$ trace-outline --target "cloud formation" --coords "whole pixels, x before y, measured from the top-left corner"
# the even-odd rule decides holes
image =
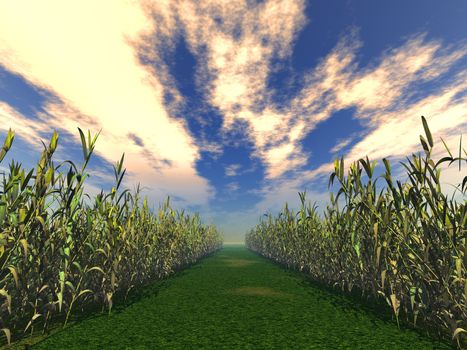
[[[365,44],[359,40],[358,29],[351,27],[332,50],[294,82],[299,90],[279,105],[275,100],[276,91],[268,84],[278,65],[288,66],[299,33],[308,22],[305,0],[209,0],[81,1],[79,5],[50,0],[44,3],[28,3],[27,12],[20,2],[0,3],[0,64],[10,71],[19,74],[32,84],[50,92],[57,98],[49,100],[34,122],[5,103],[0,103],[0,125],[11,125],[27,139],[35,140],[49,128],[59,128],[76,136],[76,126],[96,131],[103,128],[96,152],[113,163],[126,151],[126,166],[129,171],[128,183],[142,182],[151,189],[153,197],[159,199],[167,193],[172,193],[190,204],[209,206],[215,190],[195,170],[202,151],[211,152],[214,159],[222,154],[224,145],[193,138],[183,120],[174,118],[186,99],[178,90],[165,60],[174,55],[177,42],[183,37],[196,62],[195,80],[204,104],[219,112],[222,119],[222,131],[231,143],[241,143],[245,135],[254,146],[252,157],[260,160],[265,170],[263,186],[255,191],[263,197],[251,211],[227,214],[226,225],[236,222],[241,215],[256,219],[260,212],[296,197],[296,193],[330,173],[334,166],[330,163],[319,164],[314,170],[306,168],[315,155],[304,153],[302,142],[312,131],[319,132],[320,125],[340,110],[352,109],[363,130],[340,139],[328,152],[345,156],[346,165],[365,156],[377,160],[387,156],[396,160],[419,149],[420,115],[426,115],[434,137],[442,137],[451,143],[467,130],[466,43],[447,46],[440,40],[429,39],[422,33],[415,33],[398,47],[389,47],[366,65],[359,64],[358,53]],[[224,169],[226,177],[237,177],[224,186],[232,194],[240,191],[240,176],[250,170],[231,164]],[[325,200],[323,192],[313,191],[316,199]]]
[[[130,184],[140,181],[150,186],[153,190],[154,199],[171,192],[193,203],[206,204],[212,194],[212,190],[205,179],[197,175],[195,165],[199,152],[182,121],[172,119],[163,99],[166,90],[175,91],[172,85],[164,85],[166,73],[162,68],[158,72],[141,63],[137,55],[145,46],[137,47],[143,38],[152,37],[161,39],[172,32],[175,25],[165,14],[163,23],[154,24],[148,8],[134,1],[84,1],[73,4],[51,0],[39,3],[4,2],[0,4],[0,64],[10,71],[19,74],[32,84],[51,92],[56,98],[48,101],[40,118],[50,127],[67,131],[77,137],[76,126],[96,132],[102,128],[102,132],[96,147],[96,152],[112,163],[119,159],[122,153],[126,151],[126,166],[129,172],[127,179]],[[31,121],[2,103],[1,112],[4,128],[13,127],[26,138],[33,137],[32,142],[36,142],[36,129],[44,130],[44,123]],[[164,13],[170,2],[158,2],[158,11]]]
[[[234,164],[227,166],[225,169],[225,175],[229,177],[232,177],[237,175],[239,170],[241,167],[241,165],[239,164]]]
[[[369,129],[368,140],[362,141],[358,147],[350,151],[351,156],[377,137],[383,141],[382,135],[372,134],[390,118],[396,125],[400,119],[412,125],[419,124],[420,115],[437,112],[423,107],[428,105],[430,96],[425,96],[425,103],[411,100],[413,85],[435,81],[466,56],[466,46],[446,47],[441,41],[427,40],[423,34],[414,34],[401,47],[389,48],[378,58],[365,67],[360,67],[356,58],[358,50],[365,44],[358,40],[358,32],[355,28],[349,31],[329,54],[299,82],[304,87],[285,105],[275,105],[267,79],[273,74],[274,59],[285,63],[293,50],[294,40],[307,21],[304,15],[305,1],[271,0],[258,3],[240,0],[236,1],[195,1],[173,2],[170,18],[178,18],[190,49],[200,63],[197,78],[199,85],[204,87],[208,102],[222,112],[224,129],[234,128],[236,120],[248,121],[248,135],[256,147],[254,156],[261,159],[266,168],[266,178],[270,180],[279,179],[288,172],[301,170],[309,160],[302,150],[301,141],[322,122],[331,117],[335,111],[355,107],[355,116]],[[393,156],[412,150],[418,138],[409,145]],[[382,141],[381,145],[375,144],[369,149],[387,149]],[[401,110],[414,112],[401,116]],[[463,88],[451,86],[459,92]],[[434,131],[438,131],[437,125],[433,125]]]
[[[385,157],[400,158],[419,149],[420,117],[423,113],[428,118],[433,134],[447,138],[457,137],[459,130],[465,130],[466,103],[465,96],[465,74],[456,66],[466,58],[467,45],[447,46],[436,40],[428,40],[424,34],[413,34],[402,46],[389,48],[366,66],[361,66],[357,60],[357,52],[364,44],[358,38],[358,31],[353,29],[343,36],[334,49],[306,74],[299,83],[303,88],[284,105],[275,105],[272,92],[267,82],[273,71],[273,62],[278,59],[286,64],[297,35],[307,21],[303,16],[305,5],[303,1],[268,0],[258,4],[240,0],[225,2],[212,1],[175,3],[174,10],[183,26],[190,49],[202,67],[198,72],[198,82],[205,87],[209,103],[221,111],[225,129],[236,128],[235,120],[247,121],[249,137],[257,148],[253,156],[260,158],[266,169],[265,185],[259,191],[264,198],[255,206],[255,210],[264,210],[293,197],[307,185],[333,170],[332,164],[323,164],[312,170],[304,169],[310,158],[303,152],[301,141],[322,122],[330,118],[339,110],[354,108],[354,118],[360,120],[365,132],[360,133],[361,141],[351,145],[357,135],[350,135],[329,151],[335,153],[350,145],[345,155],[348,164],[366,155],[373,159]],[[415,92],[422,84],[436,84],[436,92],[419,97]],[[450,82],[442,79],[448,71],[453,77]],[[323,196],[319,192],[314,195],[321,201]]]

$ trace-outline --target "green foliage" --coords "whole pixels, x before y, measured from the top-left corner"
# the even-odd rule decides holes
[[[304,195],[300,194],[302,206],[298,214],[286,208],[276,217],[269,215],[247,234],[246,243],[249,248],[269,258],[310,274],[314,279],[350,292],[355,286],[367,296],[384,298],[399,323],[401,311],[406,315],[407,321],[415,325],[421,321],[426,325],[434,324],[440,333],[449,333],[459,347],[466,344],[467,324],[467,250],[466,228],[467,214],[466,203],[460,203],[442,193],[440,185],[440,164],[458,162],[461,171],[461,164],[467,162],[467,158],[463,158],[459,144],[459,155],[455,159],[443,141],[449,155],[435,163],[431,157],[433,139],[426,120],[422,116],[422,121],[426,138],[419,136],[426,156],[413,154],[403,165],[407,171],[407,183],[393,182],[389,160],[383,159],[386,171],[381,177],[387,185],[377,194],[374,176],[375,163],[371,164],[367,158],[350,165],[347,176],[344,176],[344,161],[335,159],[334,172],[330,175],[329,186],[337,180],[340,185],[335,198],[331,192],[331,203],[326,207],[323,220],[305,202]],[[466,195],[467,175],[456,189]],[[341,195],[345,205],[339,210],[338,199]],[[366,173],[367,181],[362,181],[362,169]]]
[[[227,246],[192,266],[164,280],[153,283],[130,295],[131,306],[120,304],[110,317],[89,315],[69,328],[57,331],[43,340],[40,336],[27,339],[14,349],[23,349],[27,341],[33,350],[48,349],[206,349],[372,349],[385,350],[452,349],[446,342],[435,341],[413,330],[400,331],[390,319],[391,314],[383,306],[368,305],[356,297],[351,298],[312,283],[301,273],[289,272],[241,246]]]
[[[114,166],[116,185],[107,195],[102,191],[89,206],[83,201],[83,185],[87,176],[85,170],[94,149],[98,134],[93,139],[89,131],[87,142],[84,133],[79,129],[83,150],[83,163],[80,169],[72,162],[67,160],[55,167],[52,158],[58,142],[58,135],[55,131],[49,145],[45,146],[34,174],[34,168],[26,174],[21,165],[12,161],[0,187],[0,316],[0,327],[8,342],[20,331],[33,333],[34,328],[41,326],[46,330],[52,318],[64,315],[64,327],[72,312],[89,304],[99,304],[111,311],[115,293],[127,295],[131,289],[153,280],[159,279],[171,273],[175,269],[191,263],[221,247],[223,239],[214,226],[203,225],[198,215],[191,216],[172,210],[168,201],[154,215],[149,209],[145,198],[142,207],[139,203],[139,186],[133,195],[128,190],[118,193],[125,172],[122,168],[124,157]],[[15,134],[10,130],[0,154],[0,162],[10,148]],[[68,165],[68,172],[62,173],[57,170]]]

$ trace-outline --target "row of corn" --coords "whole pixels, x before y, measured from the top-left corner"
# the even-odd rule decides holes
[[[222,247],[222,236],[212,225],[203,225],[197,214],[193,216],[171,209],[168,199],[155,214],[148,207],[147,198],[140,204],[140,187],[132,194],[127,190],[119,191],[125,172],[122,168],[124,157],[114,166],[115,185],[109,193],[102,192],[92,199],[83,192],[83,184],[87,176],[85,170],[95,146],[97,135],[93,138],[89,132],[87,136],[79,129],[83,151],[83,165],[79,167],[70,161],[54,164],[52,156],[57,146],[58,134],[54,133],[49,145],[45,146],[36,169],[28,172],[12,160],[0,186],[0,326],[6,343],[26,332],[33,333],[34,329],[46,331],[53,320],[65,326],[71,316],[87,305],[99,305],[110,312],[116,295],[127,296],[132,289],[168,275],[176,269],[185,266]],[[10,129],[0,154],[0,163],[12,145],[14,134]]]
[[[459,154],[454,156],[442,140],[448,154],[436,162],[431,158],[433,139],[424,117],[422,117],[426,137],[419,136],[424,151],[407,158],[402,164],[406,171],[407,182],[393,181],[389,160],[383,159],[385,171],[379,178],[374,177],[375,162],[371,163],[367,158],[353,163],[345,176],[343,158],[335,161],[334,170],[329,179],[329,186],[338,180],[338,190],[336,196],[330,193],[330,202],[327,206],[322,217],[317,214],[316,207],[306,203],[305,193],[300,193],[301,207],[296,214],[286,206],[278,216],[265,215],[258,225],[246,235],[246,244],[248,248],[287,266],[307,273],[314,279],[331,286],[338,286],[345,292],[355,288],[367,297],[386,300],[398,323],[402,313],[411,325],[434,325],[438,335],[450,335],[455,346],[462,347],[466,344],[467,324],[467,237],[466,231],[467,209],[465,198],[467,187],[467,175],[455,190],[463,198],[459,201],[441,192],[440,164],[447,163],[460,166],[467,161],[467,153],[459,145]],[[377,180],[383,181],[383,185],[377,190]]]

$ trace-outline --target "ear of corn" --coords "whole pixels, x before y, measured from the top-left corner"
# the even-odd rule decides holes
[[[69,160],[56,166],[51,158],[58,144],[58,134],[54,133],[48,146],[45,145],[36,169],[26,172],[19,163],[11,162],[8,174],[4,174],[0,190],[0,327],[8,343],[15,334],[33,330],[41,325],[45,331],[53,317],[64,315],[64,326],[68,322],[71,314],[85,305],[97,303],[111,311],[115,294],[119,293],[126,296],[130,290],[145,283],[162,278],[178,268],[194,262],[222,246],[222,237],[213,225],[203,225],[198,215],[188,215],[183,212],[176,212],[169,206],[169,200],[154,214],[148,209],[147,198],[140,206],[140,186],[133,195],[127,190],[119,191],[125,171],[123,167],[124,155],[114,168],[116,184],[108,194],[101,192],[88,206],[83,199],[83,184],[87,176],[85,169],[93,152],[98,135],[93,138],[89,132],[87,136],[79,129],[83,152],[83,165],[79,167]],[[0,153],[0,162],[11,147],[15,133],[10,130]]]
[[[334,172],[330,175],[329,186],[337,181],[339,186],[336,197],[331,192],[330,203],[324,211],[324,219],[320,218],[313,207],[305,202],[305,194],[300,193],[301,208],[296,214],[287,207],[276,217],[269,215],[246,235],[246,246],[264,256],[308,273],[315,279],[350,292],[355,286],[365,295],[377,298],[382,295],[391,308],[398,323],[402,310],[409,322],[416,325],[419,320],[436,325],[440,332],[449,333],[459,347],[465,344],[467,329],[467,246],[466,230],[467,212],[465,203],[454,201],[441,192],[440,181],[440,163],[458,163],[459,167],[467,162],[467,158],[462,156],[460,144],[458,158],[454,156],[446,146],[449,155],[436,162],[431,158],[433,139],[426,121],[422,116],[425,137],[420,137],[425,156],[413,154],[403,165],[407,171],[408,181],[404,183],[392,180],[390,162],[384,158],[385,173],[380,177],[387,184],[378,194],[374,174],[375,164],[364,158],[351,165],[345,177],[343,159],[334,161]],[[467,188],[467,175],[457,189],[465,195]],[[339,210],[338,197],[344,200],[345,206]],[[367,180],[363,180],[363,170]]]

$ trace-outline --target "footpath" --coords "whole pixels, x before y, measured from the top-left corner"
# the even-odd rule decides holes
[[[333,292],[308,281],[304,274],[290,271],[248,250],[243,245],[233,246],[225,245],[223,249],[162,281],[156,282],[131,298],[129,305],[117,305],[110,315],[106,313],[91,316],[50,335],[27,349],[181,349],[185,350],[198,349],[282,349],[398,349],[454,349],[448,344],[433,341],[420,332],[402,327],[398,329],[395,321]],[[23,345],[17,349],[25,349]]]

